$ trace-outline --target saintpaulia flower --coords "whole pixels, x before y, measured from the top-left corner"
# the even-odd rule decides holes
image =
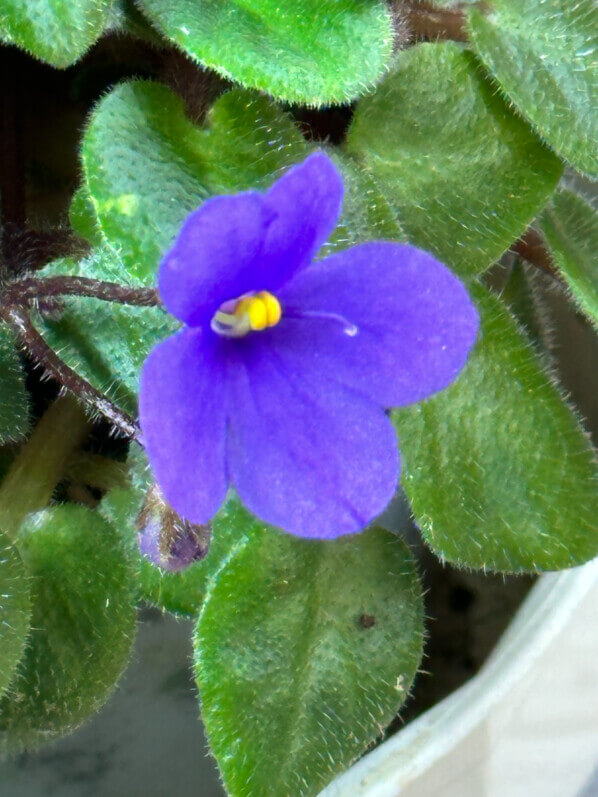
[[[361,244],[314,262],[314,256],[333,230],[341,213],[343,180],[330,159],[320,152],[287,171],[267,192],[250,191],[210,199],[188,217],[159,270],[159,292],[165,308],[184,323],[183,329],[157,346],[146,360],[141,379],[140,421],[149,460],[164,496],[176,511],[195,524],[205,524],[216,512],[232,486],[248,509],[264,521],[303,537],[331,538],[361,530],[386,507],[396,490],[400,469],[398,446],[386,409],[419,401],[450,385],[464,365],[478,331],[478,316],[462,283],[430,254],[408,245],[379,241]]]

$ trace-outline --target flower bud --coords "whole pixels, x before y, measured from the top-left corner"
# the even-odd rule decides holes
[[[153,485],[148,492],[145,503],[137,519],[139,549],[141,554],[163,570],[173,572],[184,570],[191,564],[204,558],[208,553],[212,528],[208,525],[194,525],[179,516],[165,501],[157,485]]]

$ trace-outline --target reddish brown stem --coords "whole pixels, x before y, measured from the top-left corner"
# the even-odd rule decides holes
[[[115,283],[102,281],[84,277],[64,276],[45,278],[28,278],[11,283],[6,286],[2,294],[3,304],[17,305],[30,304],[38,299],[62,296],[81,296],[128,305],[145,306],[158,306],[160,302],[157,291],[152,288],[133,287]]]
[[[139,439],[140,431],[134,420],[126,413],[114,404],[88,382],[77,374],[59,358],[33,326],[25,307],[14,306],[1,308],[0,313],[1,317],[11,326],[18,336],[28,353],[68,390],[106,417],[110,422],[127,436]]]

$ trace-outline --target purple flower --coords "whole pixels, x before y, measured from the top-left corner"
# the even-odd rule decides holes
[[[396,436],[385,409],[417,402],[446,387],[463,367],[478,330],[478,315],[460,281],[430,255],[411,246],[381,241],[362,244],[312,263],[315,254],[334,229],[341,211],[344,183],[329,157],[317,152],[279,178],[266,193],[251,191],[210,199],[188,217],[159,271],[159,290],[164,306],[187,326],[155,348],[145,363],[141,380],[140,420],[149,459],[162,491],[175,510],[194,523],[204,524],[215,514],[231,485],[249,510],[267,522],[303,537],[331,538],[360,530],[385,508],[397,488],[400,466]]]

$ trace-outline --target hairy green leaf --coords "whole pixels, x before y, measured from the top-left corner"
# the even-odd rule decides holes
[[[202,64],[243,85],[259,89],[288,101],[316,105],[347,102],[373,85],[382,73],[391,55],[393,37],[390,11],[381,0],[255,0],[250,3],[245,0],[140,0],[141,8],[162,32]]]
[[[500,301],[479,286],[474,286],[482,321],[481,336],[463,373],[453,385],[428,401],[394,412],[403,459],[403,484],[427,544],[442,558],[460,566],[510,572],[554,570],[578,565],[598,555],[598,482],[595,455],[587,436],[526,339]]]
[[[135,611],[132,599],[132,574],[120,537],[98,513],[81,506],[62,505],[29,517],[20,533],[19,548],[30,573],[33,609],[30,635],[25,653],[9,691],[0,704],[0,749],[11,752],[33,748],[45,741],[74,729],[105,702],[128,661],[135,630]]]
[[[194,643],[196,672],[204,722],[227,789],[231,795],[314,795],[367,748],[390,722],[409,691],[422,653],[422,598],[416,568],[405,544],[380,528],[331,542],[302,540],[263,526],[231,557],[212,582],[198,621]]]
[[[78,0],[74,2],[66,2],[62,0],[3,0],[0,6],[0,39],[6,42],[15,44],[41,59],[59,68],[65,68],[79,59],[101,34],[108,19],[112,0]]]
[[[29,575],[17,550],[4,533],[0,532],[0,696],[4,693],[10,682],[22,655],[30,625],[30,592]]]
[[[26,389],[24,374],[13,333],[5,324],[0,324],[0,442],[16,441],[26,435],[30,426],[30,406],[29,395]]]
[[[524,122],[513,115],[481,73],[473,56],[453,43],[419,45],[402,53],[396,69],[383,80],[375,93],[359,101],[347,141],[347,150],[375,177],[397,215],[409,241],[432,252],[466,276],[485,271],[520,234],[545,205],[563,170],[559,160],[545,148]]]
[[[540,221],[542,230],[550,247],[555,264],[570,290],[574,300],[593,323],[598,327],[598,213],[579,196],[569,191],[563,190],[556,194]]]
[[[598,5],[592,0],[492,0],[486,8],[469,10],[468,22],[472,44],[503,90],[522,113],[555,150],[577,168],[592,175],[598,175],[598,63],[596,56],[598,45]]]

